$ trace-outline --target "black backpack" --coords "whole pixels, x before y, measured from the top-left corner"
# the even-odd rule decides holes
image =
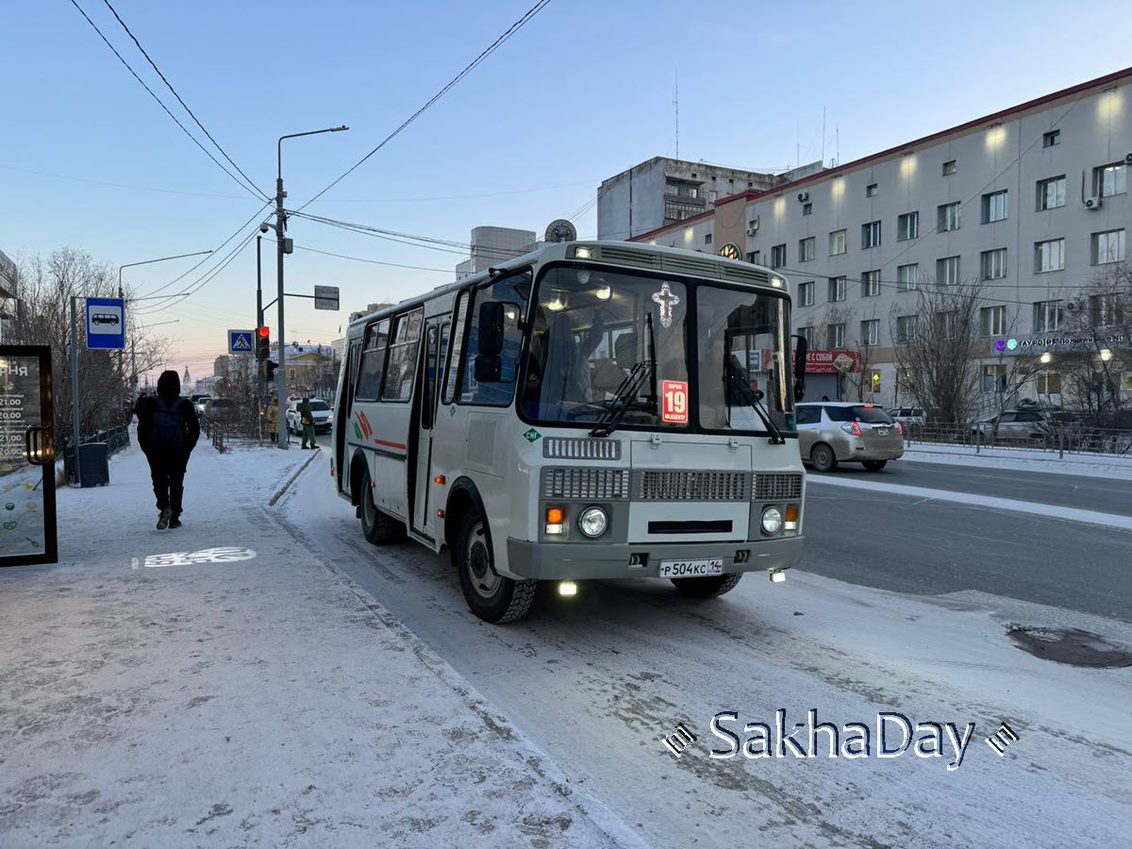
[[[169,406],[159,397],[156,401],[152,437],[152,443],[155,447],[172,448],[178,448],[183,447],[185,440],[185,425],[183,412],[180,408],[182,399],[178,398]]]

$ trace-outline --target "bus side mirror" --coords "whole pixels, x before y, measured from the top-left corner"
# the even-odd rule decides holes
[[[803,400],[805,393],[806,364],[808,351],[808,343],[805,337],[796,334],[793,339],[797,340],[794,352],[794,386],[793,391],[795,403]]]
[[[502,381],[502,358],[498,355],[478,354],[474,361],[474,375],[477,383],[497,383]]]
[[[503,302],[487,301],[480,304],[478,320],[477,353],[482,356],[498,358],[503,349],[504,337],[504,322],[505,314]],[[478,370],[478,356],[477,358],[477,374]]]

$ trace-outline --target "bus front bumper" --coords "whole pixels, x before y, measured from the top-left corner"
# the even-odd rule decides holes
[[[745,542],[703,543],[631,543],[608,544],[576,543],[549,544],[507,539],[508,571],[514,576],[525,579],[554,580],[612,579],[642,577],[657,577],[661,562],[713,559],[723,559],[723,573],[782,570],[794,567],[800,561],[804,536],[796,536]]]

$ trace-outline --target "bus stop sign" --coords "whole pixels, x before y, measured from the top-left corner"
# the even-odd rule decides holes
[[[123,300],[114,298],[85,298],[86,338],[88,349],[101,349],[122,350],[125,346],[125,310]]]

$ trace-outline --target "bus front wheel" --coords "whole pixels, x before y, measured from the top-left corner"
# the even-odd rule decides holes
[[[370,475],[368,469],[363,472],[361,482],[362,490],[360,494],[361,506],[361,519],[364,535],[367,541],[378,546],[398,541],[401,531],[398,521],[380,511],[374,501]]]
[[[742,573],[696,578],[672,579],[674,586],[685,596],[704,599],[722,595],[735,588],[742,577]]]
[[[461,525],[456,553],[460,583],[467,605],[476,616],[490,623],[503,624],[519,620],[529,612],[534,599],[537,582],[533,580],[518,581],[501,576],[495,571],[491,542],[485,530],[485,519],[474,509],[468,512]]]

